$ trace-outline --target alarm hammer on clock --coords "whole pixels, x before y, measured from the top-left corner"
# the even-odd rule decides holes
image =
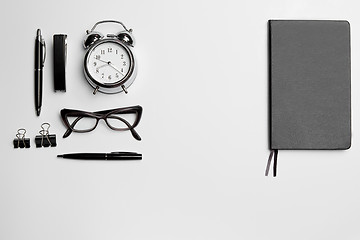
[[[87,34],[84,39],[83,45],[86,50],[83,67],[86,79],[94,89],[93,94],[97,92],[108,93],[118,93],[124,91],[126,94],[128,89],[135,79],[137,72],[137,64],[132,49],[133,49],[135,40],[132,34],[132,29],[127,29],[123,23],[113,20],[104,20],[96,23],[91,30],[86,31]],[[97,26],[106,23],[114,23],[119,24],[125,29],[117,33],[104,35],[100,32],[94,31]]]

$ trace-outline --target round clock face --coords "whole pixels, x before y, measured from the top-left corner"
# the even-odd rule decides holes
[[[131,58],[127,50],[120,44],[116,42],[112,41],[106,41],[94,46],[89,52],[87,56],[86,63],[86,69],[91,78],[101,84],[107,85],[116,83],[124,79],[127,75],[130,69],[131,65]]]

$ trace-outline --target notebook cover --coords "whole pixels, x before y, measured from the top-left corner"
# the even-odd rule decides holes
[[[269,47],[270,101],[270,149],[348,149],[351,145],[351,101],[350,46],[350,27],[348,21],[335,21],[323,20],[319,21],[305,20],[269,20]]]

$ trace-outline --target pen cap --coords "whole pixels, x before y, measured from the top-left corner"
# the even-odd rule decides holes
[[[54,59],[54,90],[57,91],[66,91],[66,68],[67,46],[67,35],[61,34],[57,34],[53,36]]]

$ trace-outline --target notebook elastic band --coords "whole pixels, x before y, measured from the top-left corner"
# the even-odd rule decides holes
[[[265,176],[269,176],[268,175],[270,168],[271,162],[274,155],[273,170],[273,176],[276,177],[277,171],[277,163],[278,151],[276,148],[275,150],[271,150],[268,160],[266,169],[265,174]]]

